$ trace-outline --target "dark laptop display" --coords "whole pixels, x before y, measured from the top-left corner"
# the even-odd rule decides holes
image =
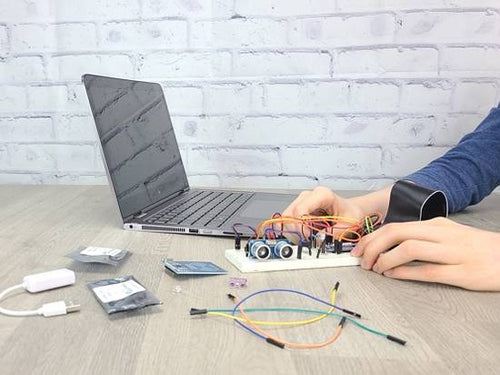
[[[88,77],[85,81],[90,104],[94,110],[94,117],[109,173],[122,215],[125,218],[163,199],[188,188],[188,183],[161,86],[153,83],[107,79],[99,77]]]
[[[202,190],[190,189],[164,96],[160,84],[84,74],[83,79],[94,118],[108,175],[113,188],[126,229],[220,235],[233,235],[232,225],[237,221],[253,225],[286,207],[294,199],[292,195],[220,190]]]

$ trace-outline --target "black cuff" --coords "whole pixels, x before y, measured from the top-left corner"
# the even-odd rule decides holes
[[[448,213],[448,204],[446,196],[442,191],[430,189],[416,184],[408,180],[399,180],[394,185],[391,191],[388,210],[384,223],[397,222],[417,221],[426,220],[440,216],[447,217]]]

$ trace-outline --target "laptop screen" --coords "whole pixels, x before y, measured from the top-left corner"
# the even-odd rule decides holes
[[[90,75],[84,75],[83,79],[93,114],[109,174],[118,202],[122,217],[126,218],[167,197],[188,187],[187,178],[162,90],[159,84]]]

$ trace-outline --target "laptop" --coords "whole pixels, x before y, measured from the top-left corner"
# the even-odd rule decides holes
[[[261,221],[271,217],[276,212],[281,212],[295,199],[294,195],[284,194],[229,190],[195,189],[190,188],[162,88],[158,83],[145,82],[87,74],[82,77],[87,94],[100,142],[104,164],[119,207],[125,229],[130,230],[222,236],[234,236],[235,230],[233,224],[240,223],[255,227]],[[236,230],[248,236],[252,231],[240,225]]]

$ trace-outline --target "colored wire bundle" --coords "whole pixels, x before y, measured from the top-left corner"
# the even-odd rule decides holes
[[[373,232],[381,223],[381,215],[376,213],[366,216],[360,220],[352,218],[332,215],[320,216],[305,215],[298,217],[285,217],[275,213],[271,219],[262,221],[255,230],[255,238],[273,238],[271,236],[275,236],[292,233],[298,237],[298,243],[302,242],[312,234],[330,236],[336,240],[350,242],[356,242],[360,240],[363,235]]]
[[[325,301],[307,293],[298,290],[278,288],[261,290],[250,294],[239,301],[232,295],[228,295],[235,304],[233,309],[197,309],[193,308],[189,311],[191,315],[197,315],[206,314],[231,319],[247,331],[271,344],[281,348],[288,347],[298,349],[312,349],[324,347],[334,342],[340,335],[347,321],[352,322],[355,326],[373,334],[381,336],[398,344],[405,345],[406,341],[396,337],[369,327],[361,323],[354,318],[361,318],[361,315],[339,306],[335,305],[335,302],[339,284],[338,282],[332,290],[330,302]],[[317,322],[329,316],[340,318],[340,321],[332,336],[324,341],[312,343],[300,343],[287,341],[270,334],[264,330],[261,326],[300,326]],[[243,309],[244,303],[256,296],[269,293],[290,293],[302,296],[330,307],[328,310],[324,310],[301,308],[288,308],[280,307],[258,308]],[[250,312],[288,312],[314,314],[319,316],[310,319],[290,321],[275,321],[253,320],[246,314]],[[335,309],[344,313],[344,314],[334,312]],[[237,316],[238,312],[241,316]]]
[[[262,221],[256,229],[243,223],[233,223],[233,230],[235,234],[235,249],[241,249],[241,242],[243,234],[240,230],[244,228],[246,232],[251,231],[250,238],[245,247],[245,251],[249,254],[249,245],[252,240],[261,240],[265,242],[261,247],[267,248],[268,253],[277,239],[285,239],[298,245],[297,257],[301,258],[303,247],[308,248],[310,255],[313,248],[318,248],[317,259],[321,253],[332,252],[336,253],[349,252],[352,248],[364,235],[372,232],[381,225],[381,215],[377,213],[366,216],[360,220],[347,217],[330,215],[320,216],[305,215],[298,217],[285,217],[278,213],[274,213],[271,219]]]

